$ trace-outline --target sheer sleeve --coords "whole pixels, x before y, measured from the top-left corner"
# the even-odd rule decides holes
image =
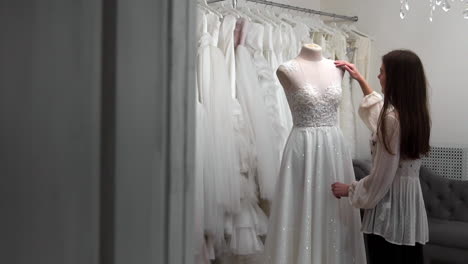
[[[383,99],[381,95],[374,91],[370,94],[364,97],[358,111],[359,115],[362,120],[366,125],[373,133],[376,131],[379,117],[381,110],[383,106]]]
[[[400,155],[400,134],[399,123],[393,112],[389,113],[384,120],[386,126],[389,146],[392,153],[389,154],[379,136],[376,145],[376,151],[372,168],[370,174],[359,181],[356,181],[352,183],[349,189],[349,198],[350,202],[354,207],[367,209],[374,208],[379,201],[386,195],[391,186],[399,165]],[[372,120],[368,118],[369,124],[374,124]]]

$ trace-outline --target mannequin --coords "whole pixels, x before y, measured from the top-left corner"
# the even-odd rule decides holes
[[[297,87],[301,87],[304,83],[308,83],[319,89],[323,89],[333,85],[340,84],[343,77],[344,72],[334,65],[333,61],[327,59],[322,56],[322,48],[316,44],[304,44],[298,56],[290,61],[280,66],[276,72],[279,80],[286,92],[290,91],[294,91]]]
[[[338,109],[342,95],[341,82],[344,72],[335,66],[334,61],[323,58],[321,47],[315,44],[305,44],[296,58],[281,65],[277,71],[277,75],[284,89],[292,114],[294,125],[283,152],[280,172],[276,186],[275,198],[272,203],[265,249],[266,263],[273,264],[307,264],[311,263],[332,264],[366,263],[363,237],[360,230],[361,222],[359,211],[352,208],[345,199],[335,199],[329,189],[335,178],[350,183],[355,179],[352,160],[340,129],[337,125]]]

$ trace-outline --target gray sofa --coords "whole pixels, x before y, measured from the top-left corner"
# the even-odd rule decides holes
[[[420,173],[420,180],[427,212],[430,232],[429,237],[430,241],[424,248],[424,254],[425,264],[468,264],[468,181],[460,181],[445,179],[435,174],[426,168],[422,167]],[[369,161],[355,160],[353,162],[356,178],[359,179],[368,175],[371,165]]]

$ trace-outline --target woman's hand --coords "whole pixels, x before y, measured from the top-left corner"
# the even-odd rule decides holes
[[[337,67],[346,70],[350,75],[351,77],[357,81],[358,81],[363,93],[365,96],[370,94],[374,91],[373,90],[369,85],[362,75],[359,72],[355,65],[350,63],[346,61],[335,61],[336,68]]]
[[[359,72],[355,65],[350,63],[346,61],[335,61],[335,66],[341,68],[345,70],[349,73],[351,77],[359,82],[364,81],[364,79],[362,75]]]
[[[337,182],[333,184],[332,185],[332,191],[335,197],[336,197],[339,199],[342,197],[347,197],[349,193],[349,186],[350,185],[338,182]]]

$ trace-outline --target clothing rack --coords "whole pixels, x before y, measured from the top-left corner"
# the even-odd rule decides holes
[[[207,1],[208,4],[212,4],[213,3],[227,1],[225,0],[210,0],[212,1]],[[237,6],[237,0],[232,0],[232,5],[235,9]]]
[[[264,0],[245,0],[248,2],[252,2],[267,5],[293,10],[306,13],[319,15],[322,16],[333,17],[331,18],[346,20],[355,22],[359,21],[357,16],[346,16],[333,13],[325,12],[306,8],[298,7],[290,5],[278,3],[270,1]],[[209,4],[217,2],[226,1],[224,0],[212,0],[207,2],[209,3]],[[233,1],[233,4],[234,8],[237,4],[237,0],[231,0]]]

